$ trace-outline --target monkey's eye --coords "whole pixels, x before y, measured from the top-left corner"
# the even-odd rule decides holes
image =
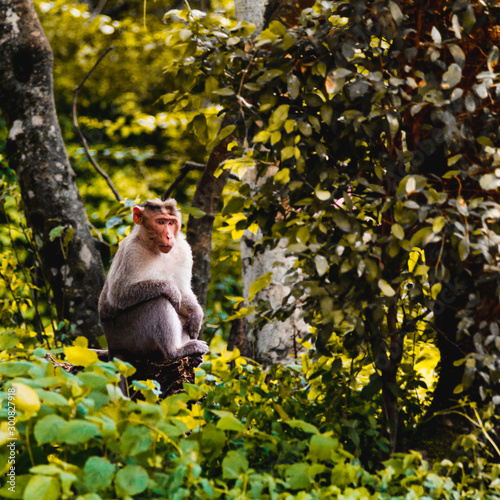
[[[164,219],[160,219],[156,221],[157,223],[158,224],[163,225],[165,224],[165,220]]]

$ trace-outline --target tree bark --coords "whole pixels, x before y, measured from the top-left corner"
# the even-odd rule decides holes
[[[0,0],[0,108],[6,120],[9,131],[7,142],[7,157],[10,165],[17,173],[28,223],[33,230],[34,240],[41,258],[45,277],[51,285],[59,318],[69,320],[75,328],[75,335],[85,335],[93,346],[97,346],[97,339],[102,333],[98,323],[97,298],[104,282],[104,272],[101,259],[91,234],[84,206],[75,183],[75,175],[70,165],[58,122],[53,95],[52,75],[53,55],[31,0]],[[60,226],[65,228],[60,236],[50,235],[51,230]]]
[[[264,25],[266,8],[270,0],[235,0],[235,13],[237,20],[243,20],[252,23],[256,26],[257,31],[260,31]]]
[[[202,308],[206,309],[207,290],[211,274],[212,235],[214,221],[221,195],[229,175],[229,171],[225,170],[219,177],[215,177],[215,172],[220,164],[229,156],[227,146],[231,140],[231,136],[223,141],[212,150],[209,159],[197,186],[191,206],[199,208],[206,213],[202,218],[189,217],[186,234],[188,242],[192,249],[194,263],[193,268],[192,288]]]
[[[296,258],[292,256],[286,256],[287,241],[283,238],[273,250],[267,246],[258,245],[261,234],[256,235],[246,230],[241,242],[241,251],[243,286],[243,296],[248,298],[250,286],[261,276],[271,272],[272,276],[271,284],[261,291],[257,293],[255,302],[262,301],[270,303],[271,311],[279,308],[292,289],[286,283],[288,272],[293,269]],[[252,358],[267,367],[275,363],[286,365],[297,363],[300,355],[307,351],[297,340],[309,333],[309,327],[302,317],[302,309],[295,299],[288,300],[294,300],[295,308],[293,314],[284,321],[272,320],[260,328],[252,325],[256,318],[256,314],[249,315],[244,327],[246,332],[248,349]]]

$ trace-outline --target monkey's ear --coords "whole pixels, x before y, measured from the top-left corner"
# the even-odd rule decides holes
[[[142,224],[143,220],[143,210],[139,207],[138,206],[134,206],[133,211],[133,220],[135,224],[140,225]]]

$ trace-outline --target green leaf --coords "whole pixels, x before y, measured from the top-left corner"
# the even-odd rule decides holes
[[[427,177],[420,175],[406,175],[400,182],[397,189],[396,194],[399,195],[407,194],[409,195],[415,192],[420,192],[426,187],[427,181]]]
[[[466,11],[464,14],[462,21],[462,25],[465,31],[469,32],[470,31],[471,31],[475,24],[476,23],[476,19],[473,7],[469,4],[467,7]]]
[[[29,481],[24,492],[23,500],[57,500],[61,494],[60,483],[58,479],[51,476],[35,475]]]
[[[370,378],[368,384],[364,386],[361,392],[363,399],[367,400],[371,400],[380,390],[382,386],[382,381],[381,377],[377,374],[373,374]],[[376,363],[379,361],[377,359]]]
[[[97,491],[111,485],[112,480],[115,470],[115,466],[109,462],[106,458],[94,456],[87,459],[84,468],[84,472],[83,481],[86,487],[91,491]]]
[[[142,426],[129,426],[121,436],[120,439],[120,449],[124,456],[133,456],[146,451],[150,448],[153,438],[151,430]]]
[[[331,460],[334,452],[339,446],[339,443],[338,439],[329,437],[321,434],[319,434],[311,437],[309,449],[309,455],[313,460],[318,461],[326,461]]]
[[[0,374],[10,377],[17,377],[27,375],[30,369],[34,367],[33,363],[26,361],[8,361],[0,363]]]
[[[287,120],[290,106],[288,105],[280,105],[272,114],[269,120],[269,126],[270,130],[276,130],[282,127],[286,120]]]
[[[19,339],[13,330],[7,330],[0,333],[0,350],[6,350],[10,349],[14,347],[19,343]]]
[[[332,215],[332,217],[336,227],[345,232],[348,233],[352,232],[352,225],[348,215],[345,212],[337,210]]]
[[[74,420],[65,423],[64,427],[61,428],[58,435],[58,441],[62,443],[73,444],[78,444],[86,442],[100,434],[99,427],[92,423],[82,420]]]
[[[460,172],[457,170],[451,170],[443,174],[442,178],[447,179],[451,178],[455,176],[459,175]]]
[[[468,239],[464,238],[459,242],[458,248],[459,256],[459,257],[461,261],[465,261],[469,255],[469,251],[470,247]]]
[[[202,431],[201,442],[200,447],[202,452],[208,455],[212,458],[219,455],[222,450],[223,450],[226,443],[226,434],[221,430],[217,428],[214,424],[210,422],[203,427]]]
[[[442,216],[439,216],[434,219],[434,220],[432,228],[432,231],[437,234],[438,233],[442,230],[446,223],[446,219]]]
[[[482,145],[483,146],[487,146],[492,147],[494,146],[493,142],[489,137],[485,136],[481,136],[476,139],[478,143]]]
[[[389,125],[389,131],[391,136],[394,137],[397,133],[399,129],[399,121],[395,113],[388,112],[386,115],[386,118]]]
[[[66,226],[58,226],[54,228],[49,232],[49,237],[50,241],[54,241],[56,238],[60,237],[65,230],[66,228]]]
[[[309,489],[311,485],[311,481],[309,471],[309,464],[305,463],[296,463],[287,467],[285,474],[285,478],[290,488],[294,490],[305,490]]]
[[[326,103],[321,106],[321,110],[320,110],[322,121],[327,124],[330,124],[332,119],[333,113],[333,109],[331,105]]]
[[[396,238],[400,240],[404,239],[405,235],[403,228],[398,224],[396,223],[392,225],[391,230],[391,234],[393,234]]]
[[[246,428],[241,422],[232,415],[226,415],[219,420],[216,425],[218,429],[223,430],[241,432],[245,432]]]
[[[300,150],[295,146],[287,146],[281,150],[281,161],[285,161],[293,157],[297,158],[300,157]]]
[[[274,180],[279,183],[284,184],[286,184],[290,182],[290,169],[288,168],[281,168],[274,176]]]
[[[272,272],[269,272],[256,279],[255,282],[250,285],[249,290],[249,295],[253,296],[268,286],[271,282],[273,278],[273,276]]]
[[[429,190],[424,193],[427,197],[429,203],[434,204],[434,203],[440,205],[446,202],[447,198],[448,198],[448,194],[444,192],[439,192],[434,189],[435,188],[430,188]]]
[[[299,429],[308,434],[318,434],[319,432],[317,428],[313,425],[302,420],[292,419],[293,420],[288,420],[283,423],[285,423],[291,427],[295,429]]]
[[[86,385],[93,389],[97,389],[106,387],[106,385],[110,382],[109,378],[103,375],[93,372],[81,372],[77,374],[77,378],[79,379]]]
[[[233,96],[234,94],[234,90],[230,88],[218,88],[220,89],[213,90],[212,93],[218,95],[226,97]]]
[[[220,142],[227,137],[232,134],[236,127],[235,125],[229,125],[227,126],[226,126],[219,131],[217,139]]]
[[[245,473],[249,467],[249,463],[247,459],[241,454],[234,450],[230,450],[222,462],[223,479],[238,479],[241,473]]]
[[[131,496],[136,495],[145,491],[148,484],[148,474],[142,467],[135,465],[127,465],[117,473],[115,480],[116,491],[119,496]]]
[[[204,389],[197,385],[186,382],[184,382],[183,387],[186,393],[189,397],[190,402],[191,401],[197,401],[204,397],[206,393]]]
[[[57,415],[47,415],[38,421],[35,426],[34,432],[35,438],[40,445],[45,443],[54,442],[58,442],[58,437],[60,429],[64,428],[67,422],[63,419]]]
[[[431,298],[436,301],[442,289],[442,287],[441,283],[435,283],[431,288]]]
[[[183,207],[182,212],[189,215],[193,216],[196,219],[202,218],[202,217],[206,216],[206,212],[205,212],[201,209],[197,207],[191,206],[186,206],[188,207]]]
[[[35,391],[39,397],[41,401],[49,406],[68,406],[68,400],[63,396],[57,392],[41,390],[42,389],[36,389]]]

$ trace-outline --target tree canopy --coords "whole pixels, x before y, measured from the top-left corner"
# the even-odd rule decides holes
[[[24,499],[74,496],[91,499],[116,497],[159,498],[500,498],[498,425],[500,398],[499,215],[500,162],[498,45],[500,8],[492,1],[379,1],[343,0],[316,3],[293,15],[293,27],[272,2],[266,11],[267,23],[259,33],[251,23],[237,22],[226,4],[212,2],[212,9],[170,6],[160,27],[156,11],[134,18],[130,11],[93,16],[83,5],[60,2],[38,3],[40,18],[56,55],[55,87],[62,128],[94,235],[102,241],[104,265],[130,226],[129,207],[137,196],[162,195],[187,161],[210,165],[225,185],[222,208],[215,218],[213,264],[206,320],[212,351],[183,393],[160,400],[157,385],[148,380],[134,383],[145,401],[131,401],[118,390],[119,374],[132,375],[130,365],[100,362],[82,337],[70,342],[64,331],[71,326],[55,321],[49,293],[40,286],[36,240],[25,224],[15,178],[7,168],[1,189],[6,221],[2,229],[1,317],[11,324],[1,334],[2,411],[7,415],[10,395],[17,393],[18,485]],[[234,320],[251,320],[255,329],[293,315],[299,306],[310,333],[299,341],[308,351],[297,364],[267,368],[224,348]],[[250,288],[250,297],[241,297],[238,241],[246,229],[257,234],[251,249],[254,258],[284,242],[293,265],[286,274],[291,296],[276,308],[260,292],[273,284],[271,273],[259,277]],[[72,91],[112,42],[115,48],[92,74],[78,98],[79,119],[95,156],[106,169],[126,201],[118,202],[90,165],[70,124]],[[175,197],[188,206],[199,176],[194,169],[177,185]],[[44,357],[48,352],[84,369],[70,375]],[[8,470],[8,451],[2,450],[4,468]],[[8,426],[1,426],[7,444]],[[0,493],[9,496],[7,484]]]

